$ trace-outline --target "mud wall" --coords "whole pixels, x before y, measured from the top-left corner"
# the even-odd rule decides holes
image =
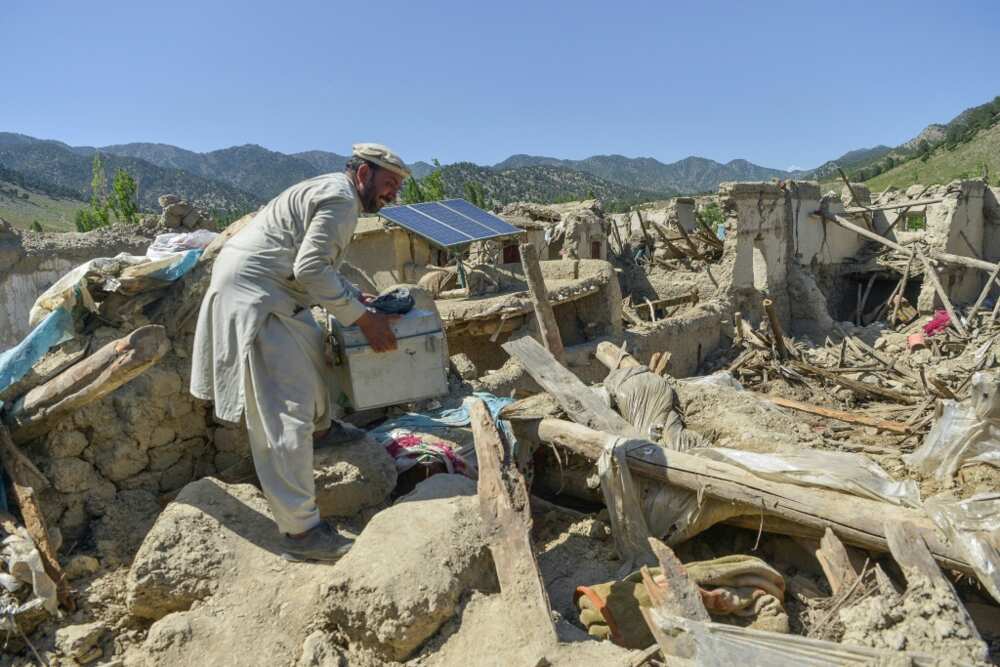
[[[925,239],[931,249],[969,257],[982,258],[985,245],[984,220],[984,197],[986,189],[984,182],[976,180],[955,182],[949,185],[943,202],[927,206]],[[985,283],[987,275],[981,270],[952,265],[943,265],[938,270],[939,278],[953,303],[960,304],[974,301]],[[929,281],[925,281],[917,303],[918,310],[925,313],[931,312],[941,305]]]

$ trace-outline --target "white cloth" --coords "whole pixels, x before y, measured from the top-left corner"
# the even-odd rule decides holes
[[[319,524],[320,518],[316,505],[313,472],[313,431],[327,429],[331,422],[327,386],[321,370],[324,366],[324,331],[317,326],[308,310],[302,310],[296,318],[273,314],[267,317],[249,353],[245,377],[246,421],[253,459],[262,490],[268,499],[279,530],[285,533],[302,533]]]
[[[320,304],[344,325],[350,325],[365,313],[365,307],[357,300],[353,286],[337,271],[356,227],[360,203],[353,184],[344,173],[322,175],[294,185],[269,202],[243,230],[224,245],[213,266],[211,283],[201,305],[193,349],[191,394],[214,403],[215,414],[224,421],[238,422],[244,409],[244,373],[249,352],[269,315],[291,318],[298,309]],[[270,394],[281,389],[268,386],[267,379],[261,376],[255,384],[258,393]],[[280,359],[287,353],[280,349],[275,351]],[[280,404],[280,394],[270,399]],[[298,354],[289,349],[287,355]]]

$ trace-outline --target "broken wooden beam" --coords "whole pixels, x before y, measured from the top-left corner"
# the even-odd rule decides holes
[[[772,300],[768,298],[762,300],[762,304],[768,318],[774,342],[775,349],[780,359],[785,359],[789,356],[787,347],[785,346],[783,331]]]
[[[571,418],[578,423],[610,433],[626,436],[639,436],[637,430],[615,411],[604,403],[597,394],[584,384],[571,372],[558,363],[555,358],[536,341],[527,335],[519,339],[502,344],[503,349],[516,359],[525,370],[543,389],[552,394]]]
[[[851,561],[846,548],[833,531],[828,526],[815,554],[826,577],[834,596],[853,585],[859,576]]]
[[[875,232],[856,225],[842,216],[828,213],[824,211],[818,211],[824,219],[830,221],[850,231],[905,254],[909,255],[911,251],[899,244]]]
[[[75,610],[75,603],[66,578],[50,540],[48,527],[38,502],[35,492],[48,486],[48,482],[18,449],[6,427],[0,423],[0,460],[11,482],[11,486],[26,529],[41,557],[43,567],[56,586],[57,598],[62,606],[71,611]]]
[[[960,265],[969,268],[981,270],[987,272],[993,272],[997,270],[1000,264],[990,262],[970,257],[945,252],[931,251],[930,258],[934,260],[946,263]]]
[[[982,653],[978,660],[986,661],[988,650],[973,621],[950,581],[945,578],[928,549],[925,534],[912,523],[903,521],[894,521],[886,519],[884,528],[892,555],[902,570],[909,588],[922,579],[934,587],[944,591],[953,599],[955,609],[960,619],[967,627],[971,637],[982,644]]]
[[[546,348],[561,364],[564,359],[565,353],[563,344],[552,306],[549,299],[537,252],[533,244],[529,243],[521,243],[519,248],[521,263],[541,335]]]
[[[910,429],[905,423],[871,417],[859,413],[833,409],[784,398],[768,394],[759,394],[759,399],[770,401],[776,405],[849,423],[873,427],[881,430],[904,434],[909,433]]]
[[[930,281],[934,289],[942,303],[950,318],[950,323],[956,330],[963,337],[968,335],[964,327],[959,319],[947,294],[941,283],[936,270],[928,259],[923,256],[919,256],[925,268],[925,275]]]
[[[861,205],[854,207],[845,208],[845,212],[850,213],[859,213],[885,211],[908,208],[915,206],[922,206],[939,203],[945,200],[938,198],[937,199],[917,200],[900,202],[895,204],[872,206],[867,206]]]
[[[480,399],[474,399],[470,407],[471,427],[473,432],[478,464],[477,492],[484,536],[492,555],[504,601],[521,631],[531,633],[536,641],[540,641],[549,646],[556,646],[557,637],[548,596],[537,565],[530,537],[532,522],[529,496],[523,476],[517,467],[514,458],[498,432],[486,404]]]
[[[157,325],[146,325],[117,340],[110,342],[90,356],[72,366],[44,384],[35,388],[14,402],[5,418],[15,443],[20,444],[39,436],[58,419],[105,396],[142,373],[160,360],[170,347],[165,328]]]
[[[666,451],[656,443],[648,442],[648,446],[641,446],[629,451],[626,460],[633,473],[661,483],[699,493],[703,496],[738,505],[754,518],[773,516],[810,529],[793,534],[822,534],[829,526],[843,542],[866,549],[887,553],[888,545],[883,526],[883,520],[909,521],[918,527],[934,557],[942,566],[972,574],[972,568],[961,550],[937,537],[935,526],[926,516],[915,510],[821,488],[801,486],[762,479],[739,467],[682,452]],[[526,437],[557,445],[595,462],[612,436],[581,425],[555,419],[542,419],[537,424],[521,429]],[[785,532],[780,520],[773,527],[765,522],[764,531]]]
[[[827,369],[798,361],[792,361],[788,365],[797,372],[822,378],[851,390],[857,394],[909,405],[915,403],[914,398],[880,386],[843,377]]]

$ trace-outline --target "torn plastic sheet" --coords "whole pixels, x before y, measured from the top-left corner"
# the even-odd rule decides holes
[[[160,260],[193,249],[204,249],[217,237],[218,233],[203,229],[191,232],[158,234],[147,249],[146,256],[152,260]]]
[[[46,609],[53,617],[57,615],[58,604],[56,594],[56,585],[44,570],[41,557],[35,545],[24,527],[19,526],[16,533],[7,536],[3,541],[2,556],[11,575],[22,581],[31,585],[35,596],[43,600]]]
[[[902,460],[908,465],[925,475],[932,476],[940,482],[951,482],[960,467],[977,463],[984,463],[1000,467],[1000,381],[995,374],[981,371],[972,376],[972,396],[964,401],[942,400],[939,409],[939,414],[932,428],[925,437],[922,445],[911,454],[902,456]]]
[[[92,311],[96,311],[96,305],[89,291],[89,277],[102,278],[110,283],[114,288],[114,281],[122,272],[131,267],[150,263],[149,258],[122,253],[112,258],[96,258],[77,266],[64,275],[40,296],[36,300],[29,314],[29,325],[36,326],[50,313],[60,308],[71,311],[76,305],[80,304]],[[144,266],[151,278],[171,282],[181,277],[196,265],[202,250],[196,249],[178,254],[174,254],[158,261],[160,266]]]
[[[718,371],[710,375],[681,380],[682,383],[689,384],[696,384],[720,386],[727,387],[739,390],[745,389],[730,371]]]
[[[925,510],[937,526],[947,537],[947,541],[957,545],[973,568],[979,580],[996,601],[1000,603],[1000,492],[978,494],[965,500],[957,500],[944,496],[933,496],[924,503]]]
[[[819,487],[912,508],[921,508],[921,502],[918,485],[912,480],[896,481],[882,468],[865,456],[853,453],[804,449],[799,452],[776,454],[758,453],[720,447],[694,449],[687,452],[742,468],[763,479],[802,486]]]
[[[69,311],[62,308],[58,308],[46,316],[31,332],[14,347],[0,354],[0,391],[22,379],[31,369],[54,346],[72,337],[73,333],[73,319]]]

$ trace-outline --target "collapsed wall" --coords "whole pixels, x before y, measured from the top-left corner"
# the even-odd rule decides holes
[[[120,253],[143,254],[153,237],[141,227],[114,226],[90,233],[40,233],[16,230],[0,219],[0,352],[14,346],[29,332],[28,314],[37,297],[72,268],[88,260],[100,257],[110,257]]]

